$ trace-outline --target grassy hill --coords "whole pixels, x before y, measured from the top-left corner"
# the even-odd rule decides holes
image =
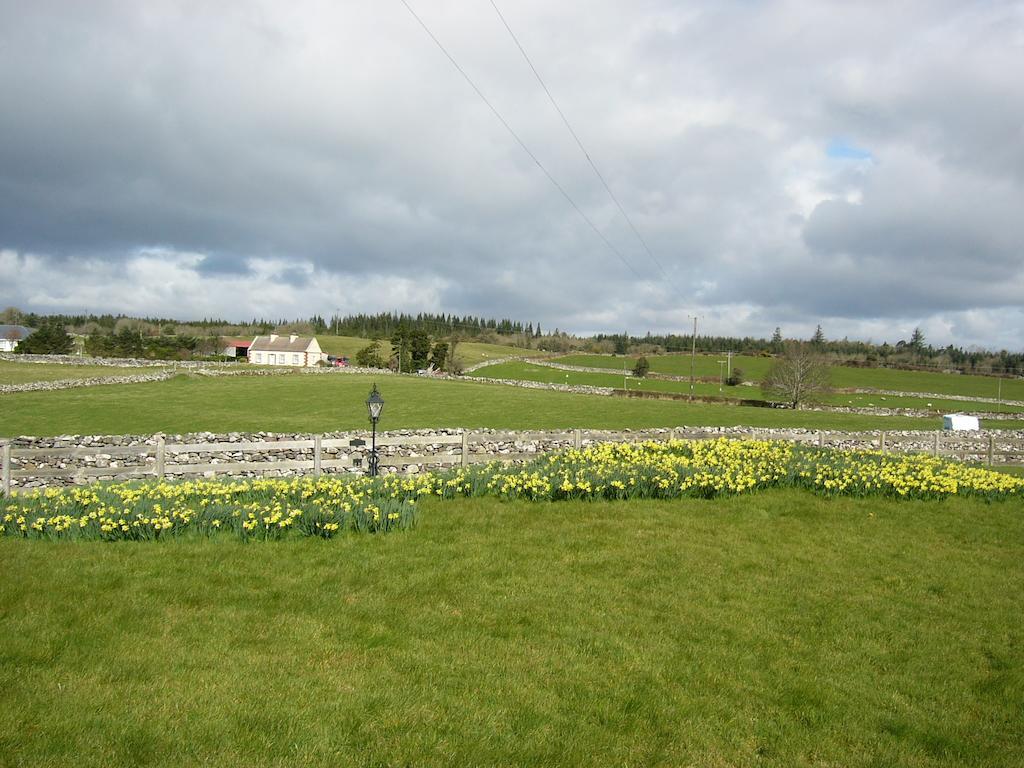
[[[542,356],[546,354],[537,350],[517,348],[510,345],[473,342],[461,342],[457,349],[457,356],[466,366],[513,355],[528,357],[533,356]],[[346,336],[318,335],[317,339],[323,351],[328,354],[353,358],[362,349],[371,343],[370,339]],[[386,352],[390,350],[390,342],[384,338],[381,343]]]
[[[337,371],[329,374],[218,378],[184,376],[158,383],[102,386],[70,390],[0,395],[0,436],[253,430],[258,431],[326,431],[368,428],[364,401],[372,384],[377,382],[386,401],[381,429],[452,427],[526,429],[565,428],[635,428],[695,425],[795,426],[828,429],[932,429],[940,427],[940,420],[791,411],[669,401],[639,400],[526,389],[490,384],[411,377],[354,374]]]

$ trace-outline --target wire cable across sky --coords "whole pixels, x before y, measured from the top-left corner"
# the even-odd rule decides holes
[[[640,280],[647,280],[626,258],[621,252],[605,235],[540,161],[476,84],[420,17],[412,8],[406,0],[399,0],[402,4],[459,73],[524,151],[533,161],[551,183],[561,194],[587,224],[630,271]]]
[[[643,248],[667,281],[671,283],[671,279],[661,263],[657,258],[610,187],[605,178],[596,165],[592,158],[530,58],[494,0],[490,0],[490,3],[557,113],[596,176],[640,243]]]

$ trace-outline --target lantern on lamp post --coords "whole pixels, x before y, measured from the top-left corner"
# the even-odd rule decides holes
[[[384,403],[375,383],[366,402],[372,426],[372,438],[371,453],[369,459],[369,476],[374,477],[378,475],[378,458],[376,448],[376,435],[377,423],[380,418]]]

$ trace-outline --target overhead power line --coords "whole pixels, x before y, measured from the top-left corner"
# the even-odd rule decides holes
[[[533,73],[535,77],[596,176],[642,246],[645,251],[658,268],[667,281],[672,282],[666,271],[649,246],[612,190],[585,147],[522,45],[498,7],[494,0],[490,0],[490,3]]]
[[[561,194],[579,215],[604,243],[640,281],[646,279],[641,273],[637,271],[616,246],[608,239],[559,182],[554,177],[514,130],[507,121],[425,23],[415,12],[406,0],[399,0],[411,15],[488,108],[524,151],[533,161],[550,182]]]

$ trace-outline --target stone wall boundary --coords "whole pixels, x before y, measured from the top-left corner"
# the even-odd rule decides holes
[[[283,433],[252,433],[191,433],[179,435],[20,437],[0,440],[0,476],[4,495],[32,488],[69,486],[88,482],[138,479],[233,478],[366,473],[372,440],[367,432]],[[993,430],[968,433],[933,431],[844,432],[801,429],[768,429],[741,427],[683,427],[617,431],[581,429],[550,431],[519,431],[446,429],[379,432],[377,442],[381,471],[410,473],[490,462],[523,462],[552,451],[584,447],[605,442],[686,439],[744,438],[785,440],[819,447],[878,450],[887,453],[927,453],[992,466],[1024,465],[1024,430]]]

